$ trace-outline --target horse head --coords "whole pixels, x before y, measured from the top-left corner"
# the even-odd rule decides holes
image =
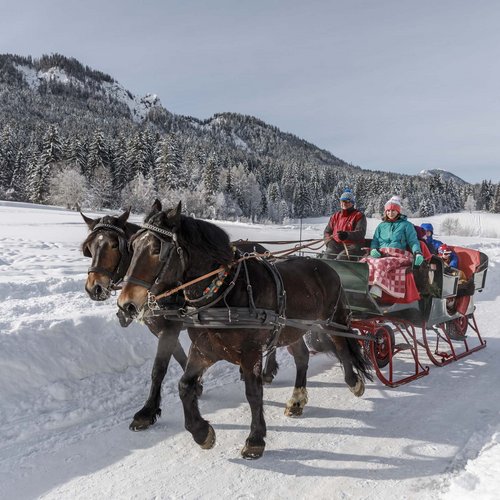
[[[161,289],[165,290],[173,283],[179,282],[183,270],[181,265],[180,256],[181,248],[178,244],[177,237],[181,224],[181,202],[173,209],[163,210],[160,200],[155,200],[150,212],[146,217],[141,229],[131,239],[130,244],[133,254],[118,301],[118,306],[123,316],[134,319],[145,308],[149,295]]]
[[[149,300],[153,296],[174,288],[219,266],[229,264],[233,258],[228,236],[224,231],[213,224],[180,214],[183,206],[179,203],[175,208],[163,210],[160,201],[156,200],[142,227],[132,240],[133,255],[118,301],[118,305],[122,312],[133,318],[144,312]]]
[[[101,301],[108,298],[112,290],[113,285],[122,279],[130,259],[128,248],[128,238],[134,230],[127,222],[130,213],[130,209],[119,216],[105,216],[101,218],[93,219],[80,212],[90,231],[82,246],[83,255],[92,259],[91,265],[88,270],[88,276],[85,285],[85,289],[92,300]]]

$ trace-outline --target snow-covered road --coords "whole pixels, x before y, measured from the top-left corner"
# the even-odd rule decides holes
[[[496,498],[500,480],[500,399],[496,385],[500,378],[500,334],[496,317],[500,304],[500,239],[463,237],[449,238],[449,242],[482,249],[491,257],[486,290],[477,297],[477,317],[487,348],[462,361],[443,368],[431,367],[430,375],[400,388],[390,390],[377,381],[368,384],[364,397],[357,399],[346,389],[338,363],[321,354],[311,358],[309,377],[309,402],[302,418],[292,419],[283,416],[284,402],[289,398],[294,377],[293,359],[284,351],[278,353],[281,369],[273,385],[264,389],[268,430],[266,453],[259,461],[245,461],[238,455],[249,430],[250,414],[236,367],[221,362],[207,372],[200,407],[217,432],[217,444],[211,451],[200,450],[183,427],[183,417],[177,389],[181,368],[172,360],[163,388],[162,418],[147,431],[134,433],[127,429],[132,416],[146,400],[156,340],[141,324],[121,329],[115,317],[116,308],[113,297],[106,303],[90,302],[83,288],[88,260],[82,257],[78,246],[86,234],[86,227],[76,213],[28,205],[0,202],[0,387],[0,499],[47,498],[285,498],[460,498]],[[233,238],[298,239],[298,226],[267,226],[221,223]],[[321,236],[324,220],[305,225],[304,238]],[[500,230],[500,216],[491,216],[487,223]],[[182,334],[183,345],[188,348],[186,334]]]

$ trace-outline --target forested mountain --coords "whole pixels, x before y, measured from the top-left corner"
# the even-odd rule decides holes
[[[324,150],[253,117],[232,113],[222,113],[205,120],[173,114],[163,107],[157,96],[136,97],[108,75],[85,66],[76,60],[57,54],[35,59],[6,54],[0,56],[0,197],[72,206],[76,203],[92,208],[130,206],[137,210],[146,210],[156,195],[172,205],[181,199],[189,213],[204,217],[260,219],[280,222],[286,218],[328,214],[338,207],[338,196],[347,185],[356,193],[359,206],[369,214],[379,213],[390,194],[399,194],[404,201],[407,213],[424,216],[466,208],[500,209],[498,187],[488,182],[475,186],[459,183],[438,173],[428,178],[365,170],[347,163]]]

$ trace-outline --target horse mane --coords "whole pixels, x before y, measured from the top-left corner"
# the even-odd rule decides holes
[[[174,221],[170,218],[171,210],[167,210],[159,211],[153,210],[145,217],[146,222],[177,232],[181,245],[201,251],[213,258],[220,265],[227,265],[231,263],[234,257],[232,248],[228,234],[222,229],[214,224],[203,220],[180,214],[180,218]],[[178,226],[173,228],[173,224]]]
[[[223,229],[212,223],[202,220],[183,215],[181,215],[181,222],[179,235],[188,246],[193,246],[207,253],[217,262],[221,265],[227,265],[231,263],[234,257],[233,251],[231,247],[229,235]]]

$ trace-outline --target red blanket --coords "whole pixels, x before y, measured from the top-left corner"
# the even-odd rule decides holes
[[[411,252],[394,248],[379,248],[382,258],[367,257],[363,260],[369,264],[369,285],[377,285],[387,294],[400,299],[405,297],[406,285],[406,271],[411,266],[413,258]]]

